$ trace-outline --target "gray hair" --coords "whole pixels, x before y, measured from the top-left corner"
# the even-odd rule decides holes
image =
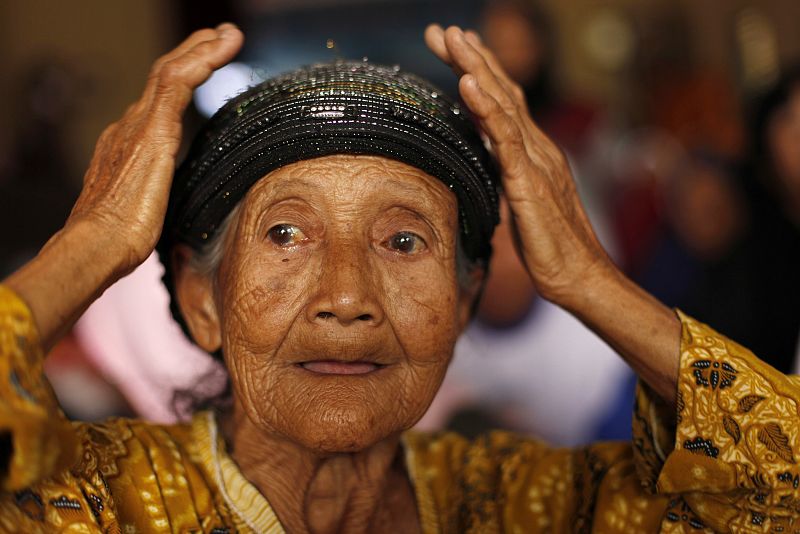
[[[216,283],[216,275],[223,258],[225,251],[225,247],[231,227],[235,227],[243,204],[241,200],[226,217],[211,237],[200,250],[196,251],[191,257],[189,263],[189,267],[196,272],[210,278]]]

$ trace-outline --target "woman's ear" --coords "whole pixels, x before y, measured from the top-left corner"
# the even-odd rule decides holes
[[[458,321],[459,333],[462,333],[466,328],[476,312],[484,285],[486,272],[484,268],[473,268],[469,274],[469,281],[460,291],[458,307]]]
[[[174,276],[174,282],[179,308],[195,343],[207,352],[212,353],[217,351],[221,346],[221,327],[213,290],[213,281],[210,276],[198,272],[192,268],[190,260],[194,252],[188,247],[184,245],[176,245],[171,254]]]

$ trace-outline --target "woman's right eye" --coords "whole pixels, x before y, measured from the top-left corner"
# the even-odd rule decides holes
[[[297,244],[306,239],[305,234],[296,226],[288,224],[279,224],[274,226],[268,231],[267,236],[271,242],[280,247],[289,247]]]

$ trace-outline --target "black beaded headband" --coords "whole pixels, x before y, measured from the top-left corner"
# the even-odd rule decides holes
[[[469,260],[486,263],[491,255],[490,240],[498,220],[497,169],[467,110],[422,78],[401,70],[364,62],[337,61],[303,68],[260,83],[232,99],[213,116],[195,138],[187,157],[176,172],[163,233],[158,248],[167,269],[165,282],[171,291],[172,285],[168,254],[175,243],[185,243],[197,250],[203,247],[252,185],[271,171],[294,162],[332,154],[366,154],[383,156],[410,164],[441,180],[456,196],[459,204],[461,244]]]

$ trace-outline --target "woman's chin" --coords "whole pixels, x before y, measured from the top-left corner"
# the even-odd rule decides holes
[[[398,436],[407,426],[397,419],[397,414],[388,414],[377,419],[373,414],[364,414],[341,410],[327,410],[322,413],[316,414],[308,414],[301,421],[297,421],[293,428],[288,431],[289,438],[310,450],[323,454],[354,453],[369,449],[378,443],[390,438]]]
[[[386,421],[376,423],[366,418],[353,417],[352,413],[345,417],[330,419],[324,418],[307,420],[300,423],[292,430],[290,438],[301,444],[305,447],[316,452],[327,454],[352,453],[363,451],[386,439],[397,435],[404,430],[403,425],[390,424]]]
[[[365,450],[384,440],[395,437],[412,426],[424,413],[433,396],[429,391],[435,391],[434,383],[426,383],[414,389],[421,393],[411,400],[402,394],[404,382],[409,382],[402,370],[385,369],[367,376],[345,376],[321,377],[306,371],[283,374],[274,381],[277,387],[268,389],[270,396],[255,403],[259,411],[257,419],[289,440],[307,449],[324,453],[351,453]]]
[[[338,435],[324,436],[321,441],[313,441],[308,444],[307,448],[319,454],[327,455],[342,454],[355,454],[369,449],[381,441],[383,439],[368,440],[361,436],[354,437],[354,436],[340,434]]]
[[[269,434],[277,435],[305,449],[325,454],[350,453],[366,450],[388,439],[395,439],[404,431],[412,427],[422,416],[432,400],[439,382],[435,379],[417,383],[413,382],[417,376],[400,368],[395,370],[387,369],[365,376],[346,376],[320,377],[304,370],[300,373],[293,367],[290,373],[271,373],[273,387],[264,388],[267,396],[250,400],[250,406],[256,408],[249,416]],[[407,394],[409,390],[416,391],[416,395]]]

